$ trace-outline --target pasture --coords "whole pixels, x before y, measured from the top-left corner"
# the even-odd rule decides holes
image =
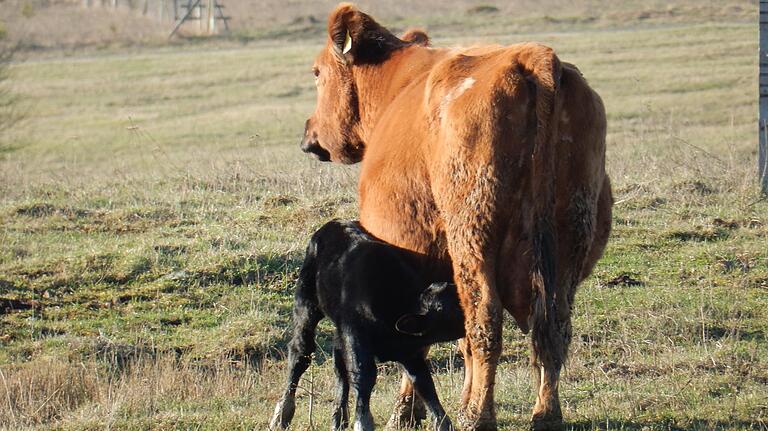
[[[310,66],[323,41],[322,33],[266,34],[246,44],[226,40],[131,48],[34,54],[11,67],[13,90],[22,97],[27,118],[0,138],[0,429],[265,429],[283,382],[293,285],[309,234],[331,218],[355,218],[357,167],[315,163],[297,149],[304,121],[313,109],[315,92]],[[759,196],[756,176],[757,24],[743,14],[697,15],[692,5],[690,18],[652,16],[648,22],[612,15],[585,22],[552,17],[508,29],[509,20],[472,18],[459,32],[456,20],[434,21],[434,46],[536,40],[552,45],[563,60],[576,64],[605,101],[609,124],[607,164],[616,196],[613,231],[605,256],[577,294],[572,349],[560,392],[569,429],[642,430],[768,430],[768,202]],[[496,380],[500,429],[526,428],[533,401],[525,337],[507,319],[503,360]],[[334,380],[330,354],[330,325],[321,324],[317,357],[300,385],[295,430],[328,427]],[[438,390],[450,415],[456,414],[463,372],[455,343],[432,350]],[[386,423],[399,383],[399,370],[382,365],[372,404],[377,425]],[[414,19],[396,21],[400,29],[419,23]]]

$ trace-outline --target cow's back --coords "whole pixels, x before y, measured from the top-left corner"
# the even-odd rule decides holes
[[[514,189],[512,200],[501,209],[510,223],[499,231],[499,264],[498,287],[502,301],[524,331],[531,308],[529,226],[524,226],[523,214],[531,205],[524,196],[530,186],[531,159],[536,131],[535,94],[517,65],[517,46],[508,47],[488,46],[459,51],[446,51],[429,72],[405,90],[383,114],[364,158],[360,181],[360,212],[362,225],[378,238],[403,248],[430,255],[449,266],[445,228],[435,203],[435,193],[451,193],[434,187],[438,176],[459,175],[462,167],[455,162],[478,163],[473,157],[500,158],[507,161],[506,186]],[[606,119],[602,102],[574,66],[564,64],[557,94],[557,126],[553,125],[556,164],[555,211],[558,240],[558,286],[565,290],[559,297],[572,296],[572,288],[588,274],[602,253],[610,227],[610,186],[604,171]]]

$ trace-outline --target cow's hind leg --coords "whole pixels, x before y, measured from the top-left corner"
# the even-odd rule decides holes
[[[463,429],[475,431],[497,430],[494,400],[495,373],[502,346],[503,309],[496,288],[496,262],[500,236],[499,227],[506,223],[506,216],[499,209],[511,199],[499,186],[503,179],[494,168],[492,163],[482,163],[474,168],[467,166],[464,158],[459,156],[448,164],[449,175],[440,175],[440,180],[445,182],[438,185],[435,194],[445,224],[448,247],[453,264],[454,276],[464,313],[466,336],[464,341],[465,361],[470,360],[472,364],[466,368],[472,375],[467,377],[461,410],[456,420]]]
[[[556,298],[551,303],[555,309],[548,309],[541,295],[535,296],[532,319],[532,362],[537,392],[537,399],[534,407],[531,427],[536,430],[563,429],[562,415],[559,398],[558,386],[561,369],[566,359],[572,336],[571,311],[577,286],[591,271],[598,258],[602,255],[610,229],[611,206],[612,202],[610,183],[606,177],[599,195],[595,192],[589,192],[589,188],[572,190],[569,194],[570,199],[566,212],[566,217],[558,224],[558,259],[559,271]]]
[[[532,331],[532,340],[531,361],[534,368],[534,379],[537,397],[533,412],[531,426],[532,430],[563,430],[563,424],[558,391],[559,377],[565,356],[567,344],[570,340],[571,326],[570,315],[565,321],[551,318],[552,322],[538,322],[534,321]]]
[[[297,297],[293,310],[294,329],[292,338],[289,344],[289,374],[287,386],[274,411],[270,424],[270,430],[284,430],[288,427],[295,413],[295,395],[301,377],[309,366],[316,347],[315,340],[315,333],[317,325],[323,316],[314,301]]]

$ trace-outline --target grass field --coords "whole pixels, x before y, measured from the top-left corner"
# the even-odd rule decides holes
[[[12,86],[22,98],[28,118],[0,138],[0,429],[264,429],[281,388],[293,285],[306,241],[313,230],[332,217],[355,218],[357,168],[313,162],[298,151],[298,141],[315,99],[310,64],[323,39],[319,34],[302,40],[277,36],[243,46],[219,42],[29,57],[12,68]],[[553,45],[563,60],[576,63],[605,101],[609,118],[608,167],[615,189],[614,231],[605,256],[577,295],[574,343],[560,393],[570,429],[651,430],[768,429],[768,203],[758,195],[755,166],[757,25],[730,19],[675,19],[647,25],[622,21],[583,22],[560,33],[552,22],[540,33],[510,33],[502,20],[473,20],[454,37],[450,21],[437,26],[435,45],[536,40]],[[525,428],[534,401],[527,362],[527,340],[508,321],[496,395],[502,429]],[[329,326],[323,324],[316,361],[302,382],[295,429],[327,428],[333,394]],[[449,412],[455,415],[461,384],[461,361],[452,343],[433,350],[439,391]],[[396,367],[382,365],[372,407],[378,424],[385,423],[400,379]]]

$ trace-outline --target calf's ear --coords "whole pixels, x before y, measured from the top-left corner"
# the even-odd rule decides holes
[[[328,25],[328,34],[334,54],[344,63],[353,64],[366,64],[377,63],[386,59],[391,51],[406,44],[393,35],[385,28],[381,26],[370,16],[360,11],[352,3],[340,3],[329,16]]]
[[[429,324],[427,316],[422,314],[406,314],[398,319],[395,326],[398,332],[409,335],[416,336],[423,336],[429,329]]]

